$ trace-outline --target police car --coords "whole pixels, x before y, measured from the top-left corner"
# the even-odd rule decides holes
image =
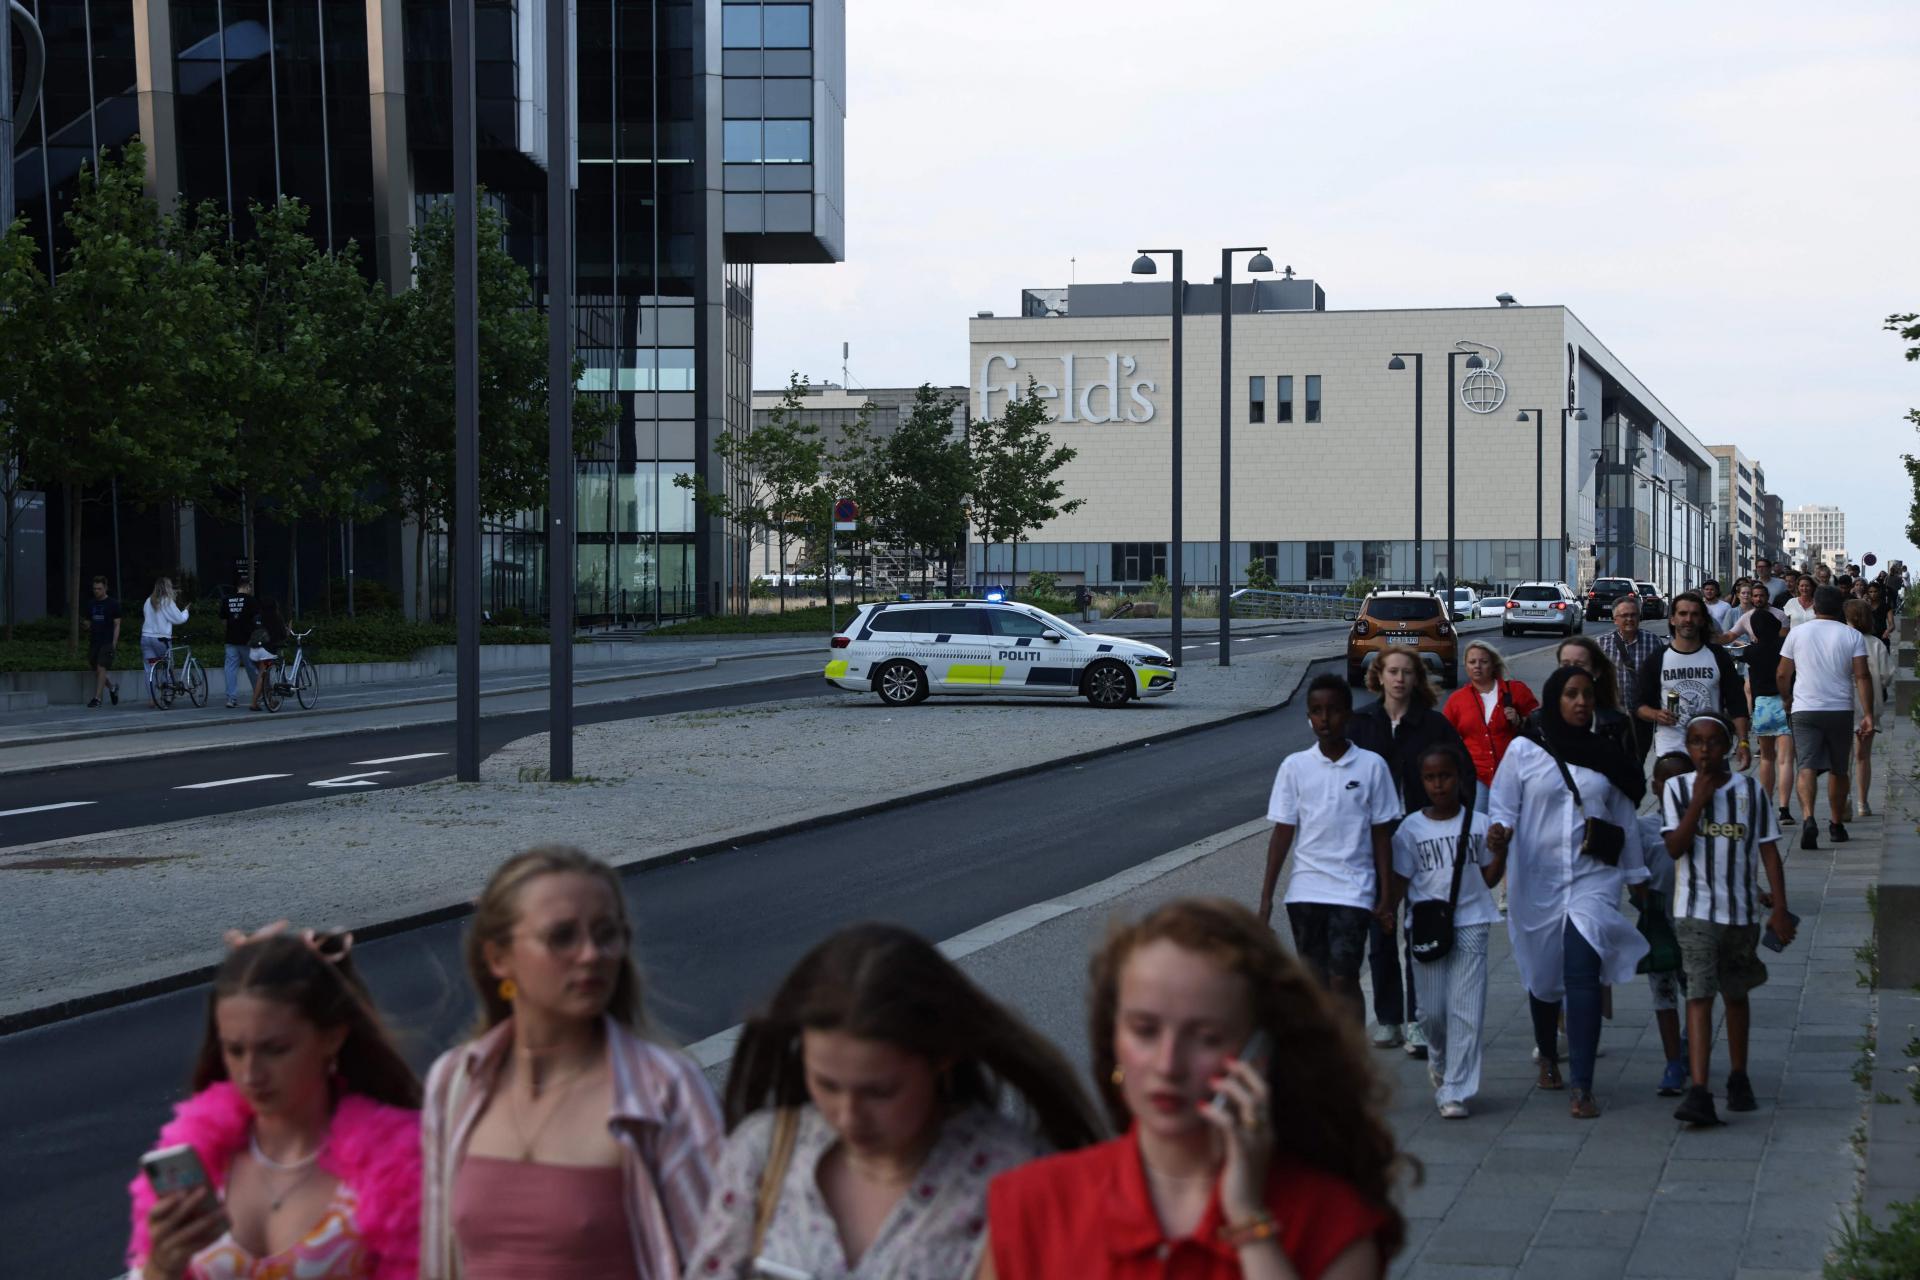
[[[1175,688],[1176,673],[1166,650],[1134,640],[1090,634],[1042,610],[1018,603],[970,600],[881,602],[859,606],[847,625],[831,639],[832,652],[824,673],[827,683],[844,690],[877,693],[886,704],[912,706],[933,695],[1085,697],[1097,708],[1120,708],[1135,698],[1164,696]]]

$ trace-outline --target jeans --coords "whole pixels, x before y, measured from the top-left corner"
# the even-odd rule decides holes
[[[1563,973],[1569,1054],[1569,1083],[1576,1088],[1591,1091],[1601,1023],[1601,960],[1599,954],[1589,945],[1569,917],[1563,927]],[[1528,995],[1536,1042],[1543,1061],[1558,1063],[1556,1038],[1560,1005]]]
[[[1409,950],[1402,959],[1398,942],[1401,931],[1397,920],[1392,930],[1384,929],[1375,917],[1370,923],[1368,958],[1375,1021],[1379,1024],[1396,1026],[1418,1018],[1413,972],[1414,962]]]
[[[248,645],[225,644],[224,651],[225,696],[229,703],[236,701],[243,677],[251,688],[252,671],[248,662]]]
[[[1428,1068],[1443,1078],[1435,1094],[1435,1103],[1465,1102],[1476,1094],[1481,1080],[1482,1039],[1488,984],[1489,924],[1456,926],[1453,948],[1442,961],[1414,964],[1413,975],[1422,1013],[1421,1025],[1429,1044]]]

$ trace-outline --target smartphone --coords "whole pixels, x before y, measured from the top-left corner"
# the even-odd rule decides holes
[[[1787,944],[1780,939],[1769,923],[1764,929],[1761,941],[1762,946],[1777,953],[1782,952]],[[1785,914],[1796,928],[1801,918],[1790,911]]]
[[[207,1174],[195,1150],[190,1145],[180,1144],[149,1152],[141,1158],[140,1165],[156,1194],[163,1195],[178,1191],[190,1191],[208,1184]]]
[[[1259,1064],[1263,1067],[1271,1046],[1271,1037],[1265,1029],[1257,1029],[1236,1056],[1237,1061]],[[1217,1109],[1223,1109],[1227,1106],[1228,1098],[1224,1091],[1216,1091],[1211,1100],[1211,1105]]]

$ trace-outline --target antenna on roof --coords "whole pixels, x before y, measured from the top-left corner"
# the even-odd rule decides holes
[[[842,387],[850,387],[848,368],[848,361],[850,350],[850,343],[843,340],[843,376]]]

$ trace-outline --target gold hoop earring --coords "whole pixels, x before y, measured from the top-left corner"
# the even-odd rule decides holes
[[[1120,1086],[1124,1084],[1125,1078],[1124,1069],[1116,1065],[1110,1074],[1110,1080],[1113,1085]]]
[[[506,1002],[511,1003],[517,999],[517,985],[510,977],[500,980],[498,991],[500,998]]]

